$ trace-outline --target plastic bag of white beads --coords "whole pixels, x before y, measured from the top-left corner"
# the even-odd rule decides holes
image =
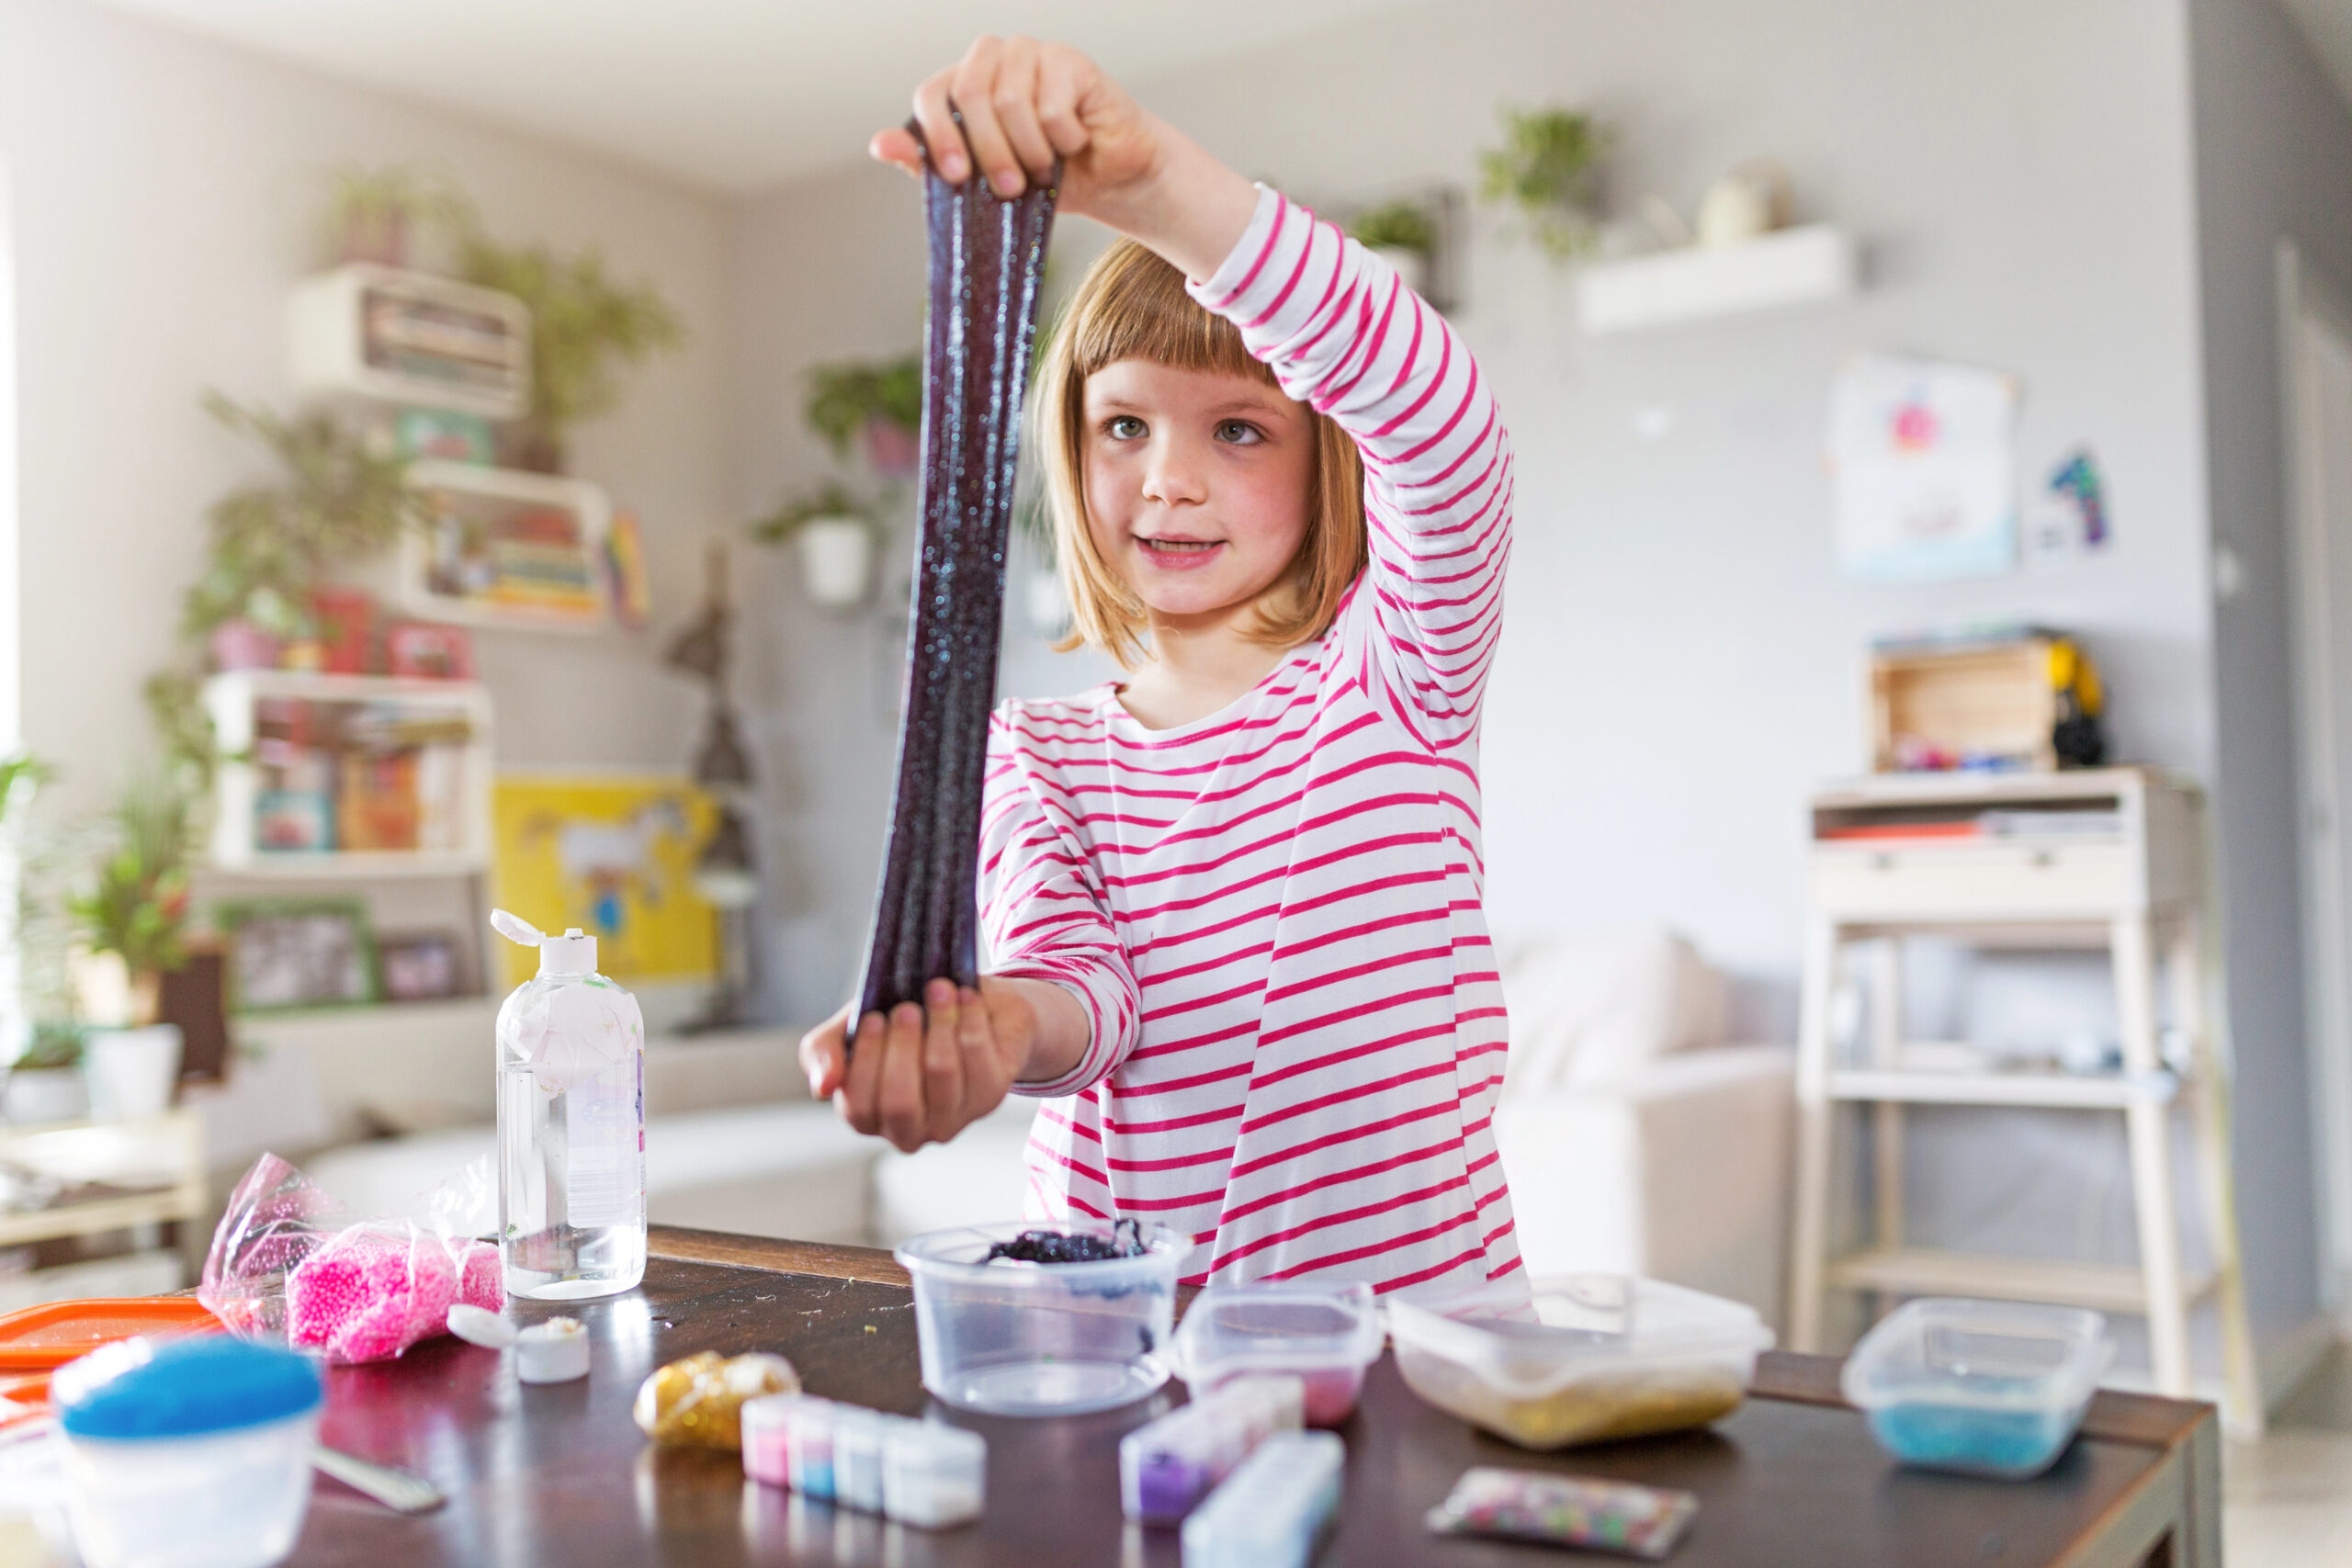
[[[285,1159],[266,1154],[238,1184],[214,1233],[198,1291],[199,1300],[235,1334],[322,1354],[332,1363],[356,1363],[395,1359],[416,1342],[445,1333],[449,1307],[460,1302],[495,1312],[504,1304],[496,1245],[462,1233],[455,1218],[479,1209],[488,1179],[486,1162],[477,1162],[435,1190],[421,1204],[424,1218],[357,1217]]]

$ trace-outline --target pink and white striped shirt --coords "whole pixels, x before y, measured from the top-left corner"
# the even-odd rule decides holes
[[[1480,1283],[1519,1268],[1511,1207],[1490,1125],[1507,1046],[1504,1007],[1484,918],[1477,739],[1483,682],[1498,636],[1513,489],[1509,439],[1476,365],[1444,321],[1338,229],[1266,189],[1245,236],[1194,298],[1233,321],[1290,395],[1336,418],[1364,453],[1371,558],[1328,630],[1222,712],[1170,729],[1142,728],[1108,684],[1061,701],[1009,701],[994,716],[981,849],[981,919],[997,973],[1063,983],[1091,1015],[1091,1044],[1072,1074],[1020,1091],[1045,1097],[1027,1150],[1032,1218],[1136,1217],[1193,1235],[1188,1281],[1319,1276],[1367,1279],[1378,1288]]]

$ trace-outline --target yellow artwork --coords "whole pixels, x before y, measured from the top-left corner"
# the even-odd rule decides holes
[[[717,810],[711,799],[682,777],[653,774],[501,774],[494,785],[494,886],[496,905],[550,932],[575,927],[599,939],[598,970],[616,981],[704,979],[716,974],[717,955],[714,911],[692,886],[695,859],[713,829]],[[508,986],[519,985],[537,972],[533,950],[499,942]]]

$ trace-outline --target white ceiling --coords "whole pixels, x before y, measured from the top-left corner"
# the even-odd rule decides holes
[[[1318,29],[1403,0],[1185,0],[1182,5],[1115,0],[107,0],[119,9],[647,164],[697,186],[739,192],[860,156],[872,130],[905,117],[912,85],[985,30],[1064,39],[1086,49],[1115,75],[1130,80]]]
[[[2352,0],[2282,0],[2286,9],[2299,24],[2344,96],[2352,102]]]

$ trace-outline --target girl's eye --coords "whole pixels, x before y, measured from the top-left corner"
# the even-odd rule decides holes
[[[1105,434],[1116,440],[1130,440],[1138,438],[1146,434],[1146,428],[1141,419],[1129,415],[1121,415],[1111,418],[1104,425]]]
[[[1245,421],[1235,419],[1220,422],[1216,430],[1216,439],[1224,443],[1241,446],[1254,445],[1263,440],[1262,433],[1254,425]]]

